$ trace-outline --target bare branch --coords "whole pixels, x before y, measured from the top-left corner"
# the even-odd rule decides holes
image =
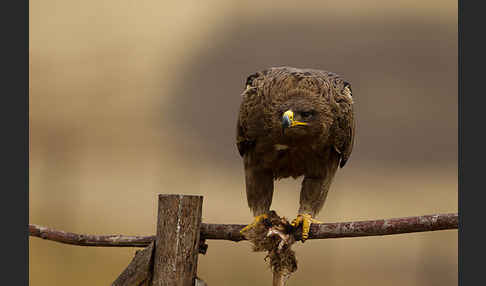
[[[314,224],[311,225],[309,239],[318,239],[388,235],[454,229],[458,228],[458,213],[451,213],[399,218],[384,219],[364,221],[334,223]],[[155,238],[155,236],[135,236],[113,235],[94,235],[76,234],[48,228],[32,224],[29,224],[29,235],[32,236],[67,244],[86,246],[111,247],[147,247]],[[240,241],[246,239],[238,232],[246,225],[230,224],[211,224],[201,223],[201,239],[212,239],[221,240]],[[300,235],[298,232],[296,239],[300,240]]]
[[[136,236],[114,235],[99,235],[79,234],[61,231],[33,224],[29,224],[29,235],[32,236],[62,243],[83,246],[113,247],[147,247],[155,238],[155,236]]]
[[[385,219],[351,222],[311,224],[309,239],[317,239],[338,238],[351,237],[374,236],[390,235],[417,232],[435,231],[439,230],[458,229],[458,213],[451,213],[449,214],[440,214],[409,217]],[[223,240],[240,241],[246,239],[238,232],[245,225],[225,224],[203,224],[201,226],[201,236],[206,239],[214,239]],[[295,239],[300,240],[301,238],[300,233],[296,233]]]

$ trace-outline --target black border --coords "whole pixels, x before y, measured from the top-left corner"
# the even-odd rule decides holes
[[[458,0],[458,209],[459,213],[458,234],[458,285],[465,285],[465,283],[462,269],[463,267],[463,249],[461,246],[463,239],[463,206],[464,208],[462,195],[463,185],[463,151],[462,153],[463,145],[463,122],[462,118],[463,110],[463,87],[462,83],[463,69],[462,61],[463,59],[462,55],[463,47],[463,16],[462,1]]]
[[[484,165],[480,163],[485,162],[484,149],[486,142],[483,137],[486,110],[485,109],[486,104],[484,91],[484,70],[486,66],[484,59],[486,47],[483,43],[484,27],[484,11],[479,5],[480,1],[468,1],[466,6],[464,1],[458,1],[458,53],[459,57],[458,61],[459,113],[459,156],[458,164],[459,204],[459,237],[458,241],[459,285],[484,285],[484,239],[481,234],[484,224],[481,220],[484,216],[483,210],[485,201],[481,198],[484,193]]]
[[[3,222],[2,237],[2,254],[6,255],[2,268],[2,284],[9,285],[29,285],[28,257],[29,241],[28,235],[29,211],[28,207],[29,151],[29,122],[28,115],[29,69],[28,53],[29,1],[8,1],[2,3],[2,28],[3,32],[2,45],[2,67],[3,71],[2,78],[2,99],[6,99],[2,105],[2,129],[1,138],[3,155],[1,161],[3,166],[2,175],[2,206],[0,213]]]

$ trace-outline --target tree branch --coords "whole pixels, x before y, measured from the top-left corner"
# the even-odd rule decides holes
[[[57,230],[33,224],[29,224],[29,235],[32,236],[62,243],[83,246],[112,247],[147,247],[151,242],[155,240],[155,236],[136,236],[114,235],[101,235],[79,234]]]
[[[458,229],[458,213],[451,213],[399,218],[384,219],[364,221],[334,223],[312,224],[310,230],[309,239],[319,239],[387,235],[453,229]],[[48,228],[32,224],[29,224],[29,235],[49,240],[72,245],[106,247],[147,247],[155,238],[155,236],[136,236],[114,235],[97,235],[77,234]],[[246,225],[230,224],[210,224],[202,223],[200,228],[201,232],[201,240],[210,239],[221,240],[240,241],[246,239],[238,232]],[[296,233],[296,239],[300,241],[300,233]]]

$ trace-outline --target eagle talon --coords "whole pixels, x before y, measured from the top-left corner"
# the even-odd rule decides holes
[[[310,230],[310,227],[311,223],[323,223],[315,219],[309,214],[299,214],[291,223],[292,226],[296,228],[300,225],[302,225],[302,242],[303,242],[308,239]]]
[[[255,217],[253,222],[250,224],[246,226],[242,229],[240,231],[241,235],[242,234],[250,229],[255,227],[256,225],[262,221],[263,221],[268,218],[268,216],[267,214],[263,214]]]

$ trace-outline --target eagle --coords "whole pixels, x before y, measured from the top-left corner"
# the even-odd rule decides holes
[[[295,179],[303,177],[300,195],[300,205],[297,216],[290,224],[296,228],[302,225],[302,242],[308,238],[311,223],[321,223],[315,218],[323,206],[338,167],[344,167],[353,149],[355,132],[352,91],[350,83],[337,74],[321,70],[283,66],[285,67],[272,67],[249,75],[246,80],[246,87],[242,94],[242,100],[237,120],[236,143],[239,153],[243,159],[246,191],[248,205],[254,216],[254,221],[240,231],[243,233],[268,217],[273,196],[275,180],[291,177]]]

